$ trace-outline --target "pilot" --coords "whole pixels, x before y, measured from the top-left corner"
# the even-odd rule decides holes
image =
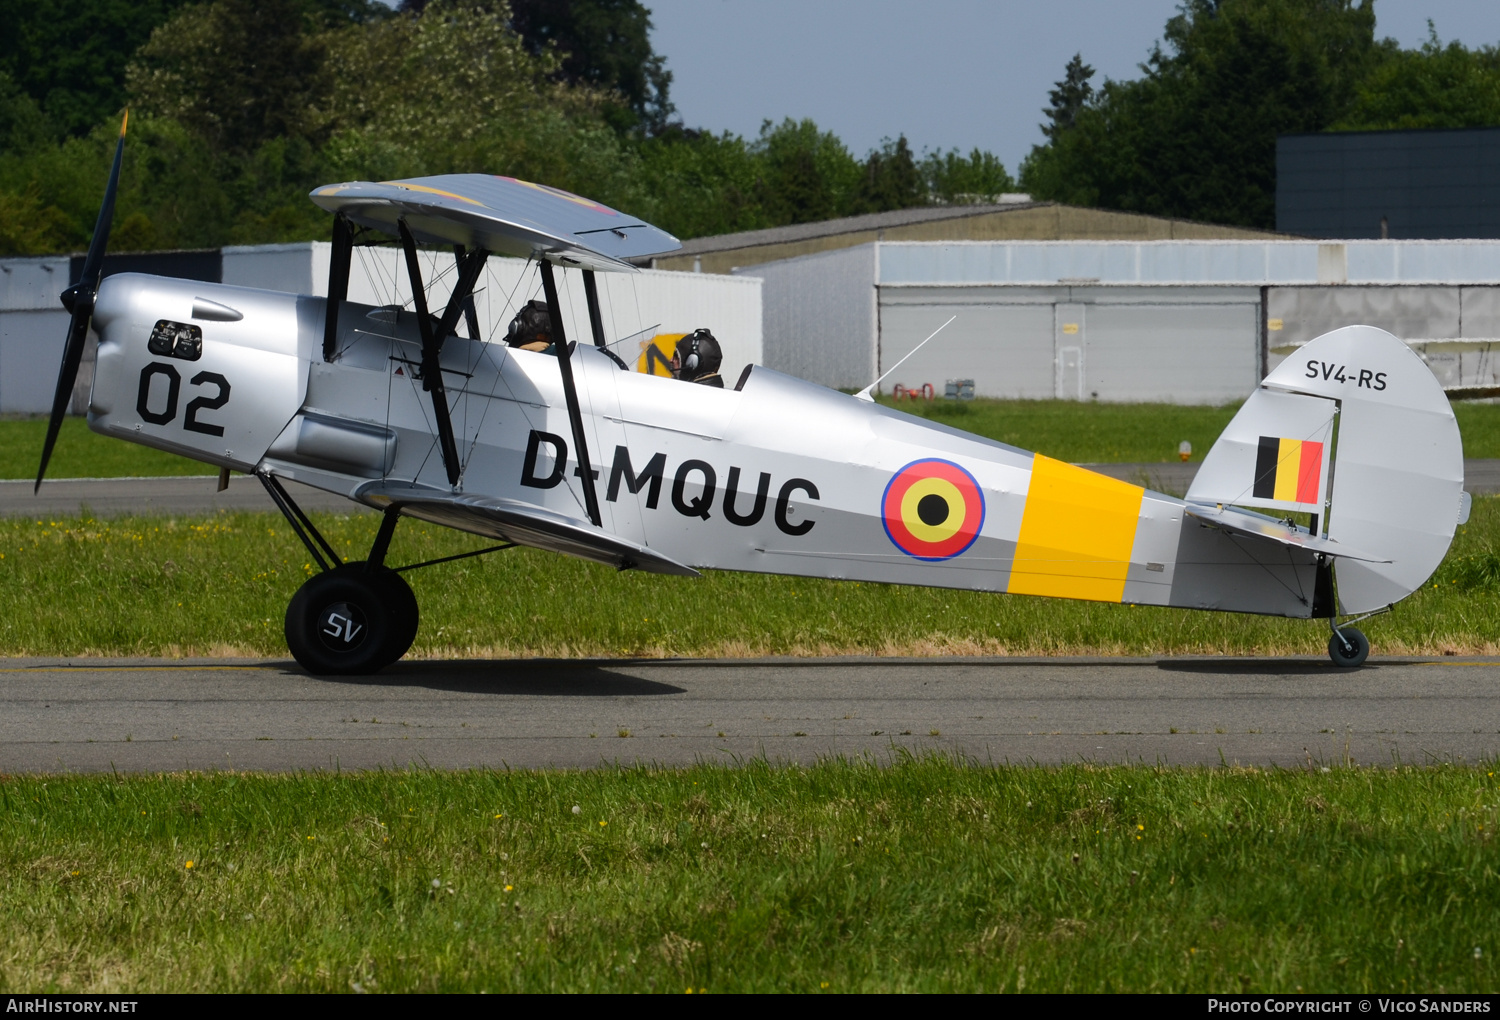
[[[540,300],[531,300],[522,306],[511,322],[505,339],[509,346],[536,352],[545,352],[551,349],[552,340],[551,336],[552,326],[549,311],[545,302]]]
[[[718,372],[722,362],[722,353],[719,343],[709,330],[700,328],[678,340],[671,362],[671,366],[674,376],[679,379],[723,389],[724,383]]]

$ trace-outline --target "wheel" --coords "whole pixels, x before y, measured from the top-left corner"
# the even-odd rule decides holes
[[[400,631],[391,586],[363,575],[362,566],[348,564],[309,579],[291,599],[285,619],[285,637],[293,656],[309,672],[320,675],[349,675],[374,673],[395,659],[390,652]]]
[[[1370,645],[1366,636],[1358,628],[1344,627],[1331,636],[1328,647],[1330,657],[1336,666],[1347,668],[1360,667],[1366,660],[1370,651]]]
[[[386,652],[386,665],[401,659],[411,646],[418,631],[419,623],[419,608],[417,600],[409,585],[397,572],[384,568],[376,576],[377,583],[383,586],[388,607],[392,610],[394,622]]]

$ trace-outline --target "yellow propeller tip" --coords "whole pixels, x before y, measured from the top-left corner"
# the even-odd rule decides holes
[[[124,111],[122,121],[120,136],[123,140],[126,134],[126,130],[128,123],[128,106]]]

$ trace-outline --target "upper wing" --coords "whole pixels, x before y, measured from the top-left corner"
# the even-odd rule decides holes
[[[323,186],[309,194],[312,201],[328,211],[342,213],[356,223],[395,235],[398,220],[404,220],[417,241],[460,245],[520,257],[546,258],[561,265],[601,270],[636,271],[626,260],[677,250],[682,243],[664,231],[598,203],[558,189],[506,177],[481,174],[454,174],[377,183],[359,181]]]
[[[506,498],[444,493],[400,484],[377,482],[358,490],[357,499],[381,508],[396,507],[406,515],[459,530],[582,558],[624,569],[640,569],[650,572],[697,577],[699,572],[660,553],[597,528],[591,524],[536,505]]]

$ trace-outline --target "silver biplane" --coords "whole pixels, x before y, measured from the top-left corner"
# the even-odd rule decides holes
[[[1422,585],[1440,563],[1468,510],[1459,431],[1441,387],[1419,358],[1391,334],[1352,325],[1315,339],[1268,374],[1211,449],[1184,500],[907,415],[760,366],[747,367],[732,389],[716,389],[630,371],[608,351],[594,273],[633,270],[629,260],[678,249],[677,239],[643,222],[569,193],[504,177],[470,174],[320,187],[309,197],[335,217],[327,299],[137,274],[100,277],[120,168],[119,148],[81,278],[61,296],[72,316],[37,483],[40,487],[91,328],[99,342],[87,420],[92,430],[257,476],[321,569],[290,600],[284,631],[294,657],[313,674],[368,674],[401,658],[418,632],[418,606],[409,585],[385,561],[397,522],[408,516],[513,545],[532,546],[624,568],[694,577],[704,567],[1328,620],[1332,661],[1357,667],[1370,649],[1352,621],[1387,609]],[[483,341],[473,309],[473,286],[491,256],[534,259],[554,328],[554,349],[541,353]],[[384,514],[372,547],[360,562],[344,562],[287,492],[285,478],[339,494]],[[411,307],[377,308],[346,300],[356,236],[398,238],[412,290]],[[428,308],[419,245],[452,250],[457,278],[443,309]],[[558,274],[581,273],[592,336],[568,340],[558,298]]]

